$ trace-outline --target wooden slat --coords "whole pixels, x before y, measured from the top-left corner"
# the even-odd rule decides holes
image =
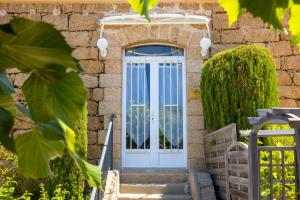
[[[257,109],[257,113],[259,117],[263,117],[267,116],[267,115],[272,113],[272,109]]]
[[[282,180],[276,179],[272,179],[272,182],[275,183],[282,183]],[[295,180],[284,180],[285,183],[294,183],[297,181]],[[265,183],[269,183],[271,181],[267,180],[261,180],[261,182]]]
[[[247,192],[236,190],[238,189],[231,188],[230,190],[230,194],[234,196],[237,196],[243,198],[248,199],[248,193],[245,193]]]
[[[295,131],[293,130],[261,130],[260,131],[259,130],[257,134],[259,137],[276,136],[293,136],[295,135]],[[250,135],[251,134],[251,130],[240,130],[240,134],[242,137],[246,137]]]
[[[233,124],[230,124],[222,128],[215,131],[204,136],[205,140],[208,138],[212,137],[215,138],[217,136],[221,137],[232,136],[232,135],[234,132],[235,130],[236,132],[236,126],[233,122]],[[228,128],[228,132],[227,130]]]
[[[216,146],[211,146],[210,145],[209,150],[213,152],[220,151],[225,151],[230,144],[232,144],[232,141],[230,141],[225,143],[214,145]]]
[[[299,118],[289,118],[289,125],[294,128],[298,128],[299,130],[300,126],[300,122]]]
[[[277,136],[293,136],[295,135],[295,131],[293,130],[261,130],[259,131],[258,132],[258,136],[261,137],[274,136],[272,137]]]
[[[257,122],[262,118],[260,117],[248,117],[248,120],[250,125],[254,125],[258,123]],[[272,120],[268,123],[273,124],[287,124],[287,122],[282,120]]]
[[[247,159],[248,157],[248,152],[246,151],[232,151],[228,152],[228,158],[231,159]]]
[[[248,164],[230,164],[228,165],[229,171],[239,171],[248,172],[249,168]]]
[[[283,151],[288,150],[293,151],[291,150],[296,150],[296,147],[294,146],[259,146],[256,148],[260,151]]]
[[[248,117],[248,121],[250,125],[253,125],[257,123],[261,118],[262,117]]]
[[[273,108],[272,111],[272,113],[276,115],[280,115],[288,113],[296,114],[294,115],[300,116],[300,108]]]
[[[259,164],[259,166],[263,166],[268,167],[272,166],[273,167],[280,167],[283,165],[281,164],[277,164],[271,163],[273,164]],[[285,167],[293,167],[297,165],[294,163],[292,164],[284,164]]]
[[[224,180],[214,180],[217,186],[225,187],[226,184]]]
[[[218,168],[214,169],[208,169],[208,172],[212,174],[225,175],[225,168]]]
[[[225,157],[223,156],[217,156],[219,157],[208,158],[207,157],[206,162],[210,164],[214,163],[218,163],[223,162],[224,164]]]
[[[229,176],[229,181],[230,183],[242,185],[248,187],[248,178],[233,176]]]

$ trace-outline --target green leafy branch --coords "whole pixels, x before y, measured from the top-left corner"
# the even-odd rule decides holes
[[[292,37],[292,43],[300,46],[300,14],[299,16],[300,10],[300,0],[269,0],[265,1],[255,0],[219,0],[220,6],[224,8],[228,15],[229,23],[229,27],[245,12],[249,12],[255,17],[259,17],[265,22],[269,24],[272,29],[276,30],[280,29],[281,30],[285,28],[282,23],[283,19],[286,15],[289,15],[289,19],[288,23],[289,27]]]
[[[35,22],[21,18],[17,18],[4,25],[0,25],[0,142],[4,147],[17,155],[18,161],[18,168],[21,173],[27,177],[38,178],[46,177],[53,174],[50,167],[49,162],[58,157],[62,157],[65,147],[66,148],[83,175],[92,186],[101,187],[100,172],[99,168],[88,163],[81,158],[80,154],[76,149],[75,134],[76,120],[79,119],[86,104],[87,92],[78,73],[81,69],[78,63],[71,55],[73,49],[69,47],[61,33],[55,29],[52,25],[42,22]],[[22,90],[25,97],[28,109],[13,100],[14,87],[7,77],[6,70],[10,68],[18,68],[21,72],[30,74],[29,78],[25,81]],[[15,118],[31,125],[31,130],[22,134],[15,138],[12,135]]]
[[[151,9],[157,4],[158,0],[128,0],[133,10],[137,13],[143,16],[149,21],[151,20],[149,14],[149,10]]]

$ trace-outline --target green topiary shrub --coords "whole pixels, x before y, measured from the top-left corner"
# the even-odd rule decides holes
[[[247,129],[251,128],[246,117],[252,116],[256,116],[256,110],[258,109],[276,107],[279,101],[276,75],[275,68],[275,63],[269,50],[263,47],[255,45],[242,45],[242,46],[219,53],[206,61],[203,68],[201,78],[201,91],[204,115],[207,129],[210,130],[215,130],[231,123],[237,123],[237,130]]]

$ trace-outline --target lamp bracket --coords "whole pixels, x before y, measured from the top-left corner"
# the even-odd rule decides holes
[[[151,21],[149,21],[142,16],[137,14],[128,14],[113,16],[105,17],[99,20],[99,25],[101,26],[100,33],[100,39],[102,36],[102,34],[104,30],[104,26],[107,25],[161,25],[172,25],[193,24],[205,24],[207,29],[208,38],[210,38],[210,31],[209,24],[210,20],[208,17],[199,15],[187,14],[163,14],[153,13],[151,14],[150,15]]]

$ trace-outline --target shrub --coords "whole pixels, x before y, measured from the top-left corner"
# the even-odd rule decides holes
[[[32,194],[26,191],[19,195],[20,194],[15,194],[19,192],[19,182],[17,181],[18,175],[16,172],[15,165],[16,156],[12,153],[8,151],[1,145],[0,146],[0,160],[2,163],[0,166],[0,199],[11,200],[30,200],[32,195]]]
[[[79,170],[76,164],[69,154],[68,154],[66,150],[62,158],[58,158],[51,162],[53,173],[54,171],[54,176],[49,178],[45,181],[45,188],[49,196],[53,197],[57,191],[58,184],[61,191],[68,191],[68,193],[64,194],[69,199],[73,198],[77,199],[81,199],[84,191],[84,179]],[[77,149],[76,150],[82,158],[86,159],[87,155],[87,109],[85,105],[82,117],[76,123],[76,141],[75,141]]]
[[[201,90],[204,114],[206,125],[208,130],[215,130],[231,123],[237,123],[237,131],[250,128],[247,117],[252,116],[256,116],[256,109],[276,107],[279,101],[275,68],[275,64],[269,50],[263,47],[255,45],[242,45],[242,46],[219,53],[206,61],[202,70],[201,83]]]
[[[53,176],[46,179],[37,179],[39,180],[28,179],[16,172],[14,167],[5,167],[0,166],[0,199],[45,199],[58,200],[69,199],[83,199],[84,188],[84,178],[81,174],[79,169],[74,161],[66,151],[62,158],[58,158],[51,162],[51,168],[54,174]],[[87,153],[87,108],[85,107],[82,116],[76,124],[76,150],[81,157],[86,159]],[[0,145],[0,159],[10,163],[14,166],[14,162],[16,158],[14,155],[6,150]]]

